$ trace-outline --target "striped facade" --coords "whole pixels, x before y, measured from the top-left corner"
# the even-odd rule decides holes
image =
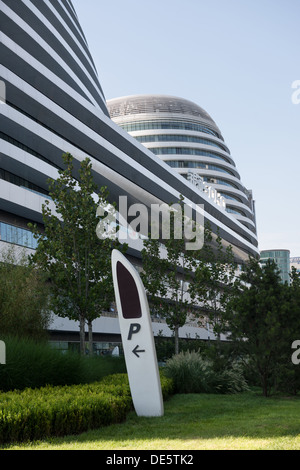
[[[221,198],[225,210],[256,234],[255,211],[251,191],[247,190],[242,183],[238,170],[218,126],[204,109],[189,100],[176,97],[161,95],[135,95],[108,100],[107,106],[112,119],[121,127],[127,131],[147,148],[164,161],[178,173],[195,184],[199,181],[198,175],[203,182],[202,188],[208,193],[211,186]]]
[[[168,165],[111,120],[104,94],[83,32],[71,1],[67,0],[0,0],[1,29],[0,54],[1,60],[0,71],[1,89],[5,89],[5,99],[0,99],[0,244],[10,243],[33,250],[35,245],[27,226],[29,220],[42,224],[41,207],[48,195],[47,178],[56,178],[62,165],[62,153],[70,152],[78,163],[87,157],[92,161],[94,179],[99,186],[107,185],[112,200],[117,201],[119,196],[128,196],[128,203],[141,202],[149,207],[152,203],[163,202],[170,203],[178,200],[181,193],[190,204],[204,204],[205,216],[210,222],[213,230],[220,229],[220,235],[233,246],[237,259],[244,260],[250,255],[258,256],[256,234],[234,217],[210,201]]]

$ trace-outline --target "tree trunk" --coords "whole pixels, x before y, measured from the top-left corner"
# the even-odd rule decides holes
[[[175,326],[174,329],[175,346],[175,354],[178,354],[179,352],[179,327],[177,326]]]
[[[88,324],[88,333],[89,349],[89,356],[92,356],[93,354],[93,338],[92,325],[92,321],[89,321]]]
[[[83,315],[80,315],[80,352],[83,356],[85,353],[85,320]]]
[[[264,371],[261,377],[262,387],[263,395],[266,397],[268,397],[269,393],[268,380],[268,376],[267,372]]]

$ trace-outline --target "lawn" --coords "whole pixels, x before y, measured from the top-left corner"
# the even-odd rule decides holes
[[[267,450],[300,450],[300,397],[281,397],[265,398],[255,392],[247,392],[237,395],[215,395],[199,394],[175,395],[165,402],[165,415],[160,418],[139,418],[133,411],[128,414],[126,422],[92,431],[76,436],[70,436],[31,443],[11,446],[10,449],[53,450]]]

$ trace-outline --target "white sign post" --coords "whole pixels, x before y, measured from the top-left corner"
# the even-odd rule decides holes
[[[160,379],[149,308],[144,286],[138,273],[129,261],[117,250],[113,250],[112,255],[112,268],[114,287],[124,353],[132,398],[135,410],[138,416],[162,416],[164,412]]]
[[[6,346],[4,342],[2,341],[0,341],[0,364],[4,364],[5,366],[6,362]]]

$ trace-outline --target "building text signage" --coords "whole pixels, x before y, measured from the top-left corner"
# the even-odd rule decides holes
[[[226,208],[226,202],[224,197],[219,193],[211,186],[207,185],[207,184],[200,175],[194,172],[190,171],[189,170],[187,177],[188,181],[189,181],[194,185],[202,192],[203,192],[214,202],[221,207]]]

